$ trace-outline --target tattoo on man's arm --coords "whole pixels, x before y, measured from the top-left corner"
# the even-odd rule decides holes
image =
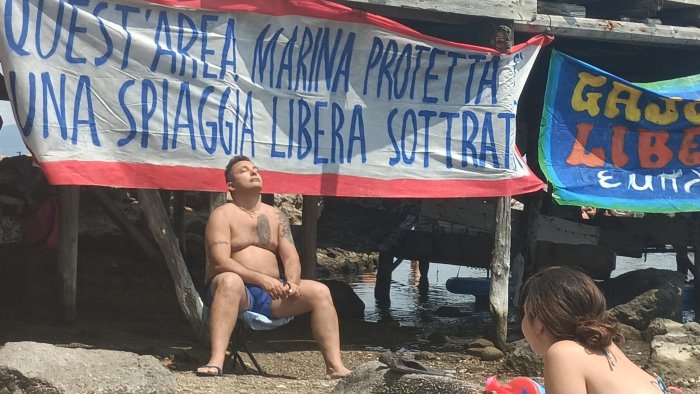
[[[289,242],[294,243],[290,225],[289,219],[285,213],[278,209],[278,217],[280,222],[280,226],[281,236],[289,241]]]
[[[220,245],[229,245],[229,241],[217,240],[219,241],[213,241],[209,243],[209,250],[212,250],[215,246]]]

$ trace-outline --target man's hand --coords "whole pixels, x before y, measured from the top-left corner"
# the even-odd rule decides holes
[[[299,299],[301,295],[301,287],[297,284],[293,282],[285,282],[285,289],[287,294],[287,298],[289,298],[293,300]]]
[[[274,300],[283,298],[287,298],[288,295],[287,290],[278,279],[266,276],[261,282],[260,285],[271,297]]]

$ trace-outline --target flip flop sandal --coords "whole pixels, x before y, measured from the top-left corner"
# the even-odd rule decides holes
[[[204,372],[196,371],[196,376],[205,377],[219,377],[223,375],[223,373],[222,368],[214,365],[206,365],[202,367],[199,368],[212,368],[216,369],[216,373],[210,372]]]

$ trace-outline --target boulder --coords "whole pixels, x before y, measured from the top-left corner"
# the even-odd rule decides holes
[[[483,386],[457,379],[448,377],[417,374],[400,374],[389,369],[383,364],[377,361],[371,361],[358,366],[352,373],[339,381],[332,392],[338,394],[352,393],[415,394],[440,393],[446,394],[455,393],[479,393],[483,392]]]
[[[504,357],[504,353],[500,350],[497,348],[493,346],[488,346],[484,348],[483,347],[481,354],[481,359],[484,361],[493,361],[498,360]]]
[[[337,280],[320,280],[320,282],[326,285],[329,289],[339,318],[364,319],[365,304],[349,285],[347,283]]]
[[[643,339],[647,341],[647,342],[651,342],[655,336],[668,334],[669,333],[673,333],[675,334],[683,332],[683,324],[678,322],[673,321],[668,319],[661,318],[657,318],[652,320],[646,329],[642,333]]]
[[[107,393],[174,393],[176,388],[175,377],[153,356],[142,356],[128,352],[105,350],[94,350],[75,348],[65,348],[52,345],[33,342],[8,342],[0,351],[0,388],[9,393],[82,393],[92,392]]]
[[[651,352],[649,361],[648,370],[655,372],[663,377],[669,382],[678,382],[690,379],[696,379],[700,378],[700,324],[694,322],[685,324],[679,327],[677,322],[671,322],[670,326],[666,328],[666,334],[654,336],[651,343]]]
[[[679,312],[678,316],[680,316],[681,305],[680,292],[684,283],[684,278],[682,274],[675,271],[651,268],[646,269],[631,271],[614,278],[609,279],[601,283],[600,287],[605,295],[608,307],[609,308],[632,301],[636,297],[652,289],[658,289],[668,282],[679,289],[679,298],[677,304],[671,305],[675,308],[678,307]]]
[[[631,326],[639,330],[645,330],[652,320],[658,317],[680,320],[682,308],[681,303],[681,288],[672,283],[667,282],[660,285],[659,288],[649,290],[636,297],[629,302],[614,307],[608,311],[609,315],[621,323]]]
[[[542,358],[533,352],[525,339],[513,342],[508,345],[509,348],[506,355],[503,365],[503,370],[512,371],[514,375],[523,376],[528,376],[532,377],[537,376],[543,376],[544,370],[544,366]]]
[[[493,342],[483,338],[479,338],[471,342],[468,346],[470,348],[483,348],[491,346],[492,347],[494,346]]]
[[[623,336],[625,342],[632,341],[643,341],[643,334],[638,330],[633,327],[623,324],[619,324],[618,329],[619,333]]]

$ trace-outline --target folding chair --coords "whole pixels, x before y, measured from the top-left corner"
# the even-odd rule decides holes
[[[247,342],[256,331],[267,331],[285,325],[291,321],[294,317],[289,317],[277,319],[271,319],[264,315],[250,311],[247,311],[240,314],[231,340],[229,348],[234,369],[239,362],[245,372],[250,372],[243,360],[238,350],[244,350],[261,375],[266,376],[267,374],[262,368],[249,349]]]

